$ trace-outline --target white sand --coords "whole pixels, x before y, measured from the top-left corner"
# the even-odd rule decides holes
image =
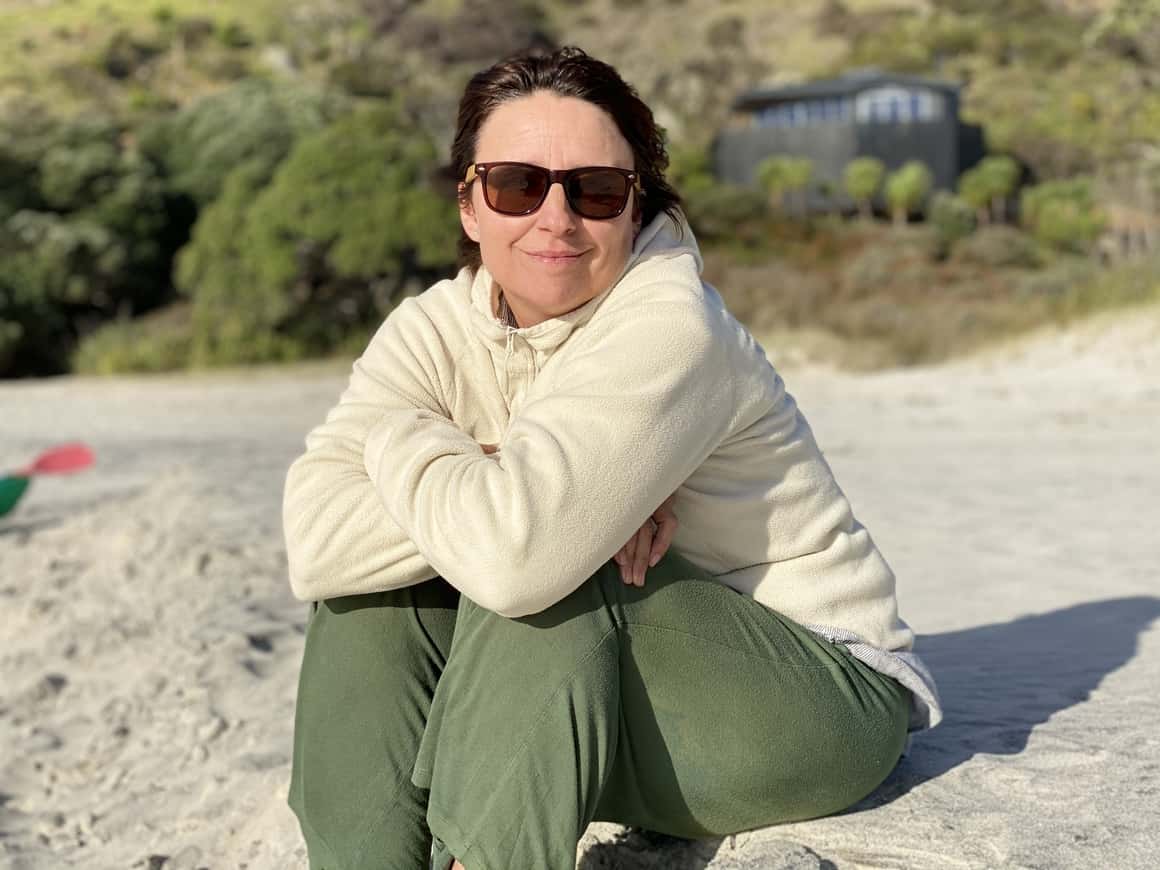
[[[950,366],[854,377],[806,367],[784,371],[854,507],[897,571],[902,615],[919,633],[919,648],[940,680],[948,715],[941,728],[916,736],[912,753],[876,794],[845,815],[692,844],[647,843],[610,825],[593,825],[581,845],[581,867],[1150,868],[1160,853],[1160,548],[1154,529],[1160,515],[1160,309],[1111,316]],[[306,610],[288,594],[279,512],[283,472],[345,383],[346,366],[316,367],[192,377],[54,380],[0,385],[0,468],[14,468],[54,442],[84,439],[97,453],[97,466],[77,477],[36,480],[20,507],[0,525],[0,867],[288,868],[306,865],[295,822],[285,805],[295,684]]]

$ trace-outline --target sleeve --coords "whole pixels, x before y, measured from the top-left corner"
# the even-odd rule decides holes
[[[666,302],[624,319],[565,358],[547,394],[532,393],[506,432],[498,454],[484,455],[481,446],[451,423],[428,410],[409,408],[386,411],[366,441],[366,467],[387,509],[439,574],[479,605],[511,618],[536,613],[567,596],[617,551],[657,507],[684,482],[724,439],[734,415],[734,396],[724,348],[697,310]]]
[[[410,538],[409,534],[388,514],[366,472],[363,455],[367,434],[384,412],[421,411],[439,420],[449,416],[440,399],[438,369],[428,339],[435,331],[416,299],[408,297],[390,313],[355,364],[347,387],[322,424],[311,430],[305,438],[306,451],[288,467],[283,496],[283,524],[291,588],[296,598],[306,601],[398,588],[421,582],[436,574]]]

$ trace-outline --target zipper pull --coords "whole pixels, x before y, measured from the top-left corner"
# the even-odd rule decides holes
[[[510,358],[513,351],[515,328],[509,325],[505,325],[507,339],[506,340],[505,365]]]

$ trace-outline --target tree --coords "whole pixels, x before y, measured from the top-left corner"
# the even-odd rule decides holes
[[[989,207],[991,200],[991,187],[987,177],[979,166],[962,173],[959,179],[958,192],[960,197],[975,210],[979,225],[986,225],[990,223],[990,214]]]
[[[345,98],[295,85],[274,83],[266,80],[247,79],[229,88],[196,101],[175,114],[148,125],[141,133],[141,149],[164,171],[172,190],[189,195],[202,209],[216,198],[227,175],[244,162],[261,161],[271,173],[301,137],[321,129],[351,108]]]
[[[804,216],[808,213],[809,205],[808,200],[809,186],[813,176],[814,168],[813,160],[802,157],[800,158],[792,158],[787,161],[787,177],[790,191],[798,196],[800,215]]]
[[[1024,224],[1040,242],[1062,250],[1085,254],[1102,232],[1105,224],[1105,216],[1095,203],[1090,178],[1078,177],[1073,179],[1047,182],[1025,189],[1021,198],[1021,217]]]
[[[960,197],[949,192],[939,190],[932,195],[930,209],[930,222],[934,226],[939,247],[940,256],[944,256],[955,242],[969,235],[975,228],[975,214],[971,206]]]
[[[887,178],[885,188],[886,198],[892,210],[895,225],[905,224],[909,212],[915,210],[924,202],[932,187],[933,177],[926,165],[920,161],[913,160],[906,163]]]
[[[1013,158],[1003,155],[997,155],[984,158],[977,167],[982,179],[980,192],[988,197],[990,203],[991,219],[996,222],[1002,222],[1006,214],[1006,201],[1013,195],[1021,173],[1019,165]]]
[[[756,169],[758,183],[766,193],[771,207],[777,211],[785,212],[786,198],[789,188],[789,181],[787,175],[786,158],[779,156],[772,156],[764,159],[759,163]]]
[[[194,358],[197,363],[282,358],[330,350],[351,331],[379,321],[401,288],[416,278],[428,283],[453,263],[457,221],[453,200],[437,197],[427,181],[436,163],[435,145],[401,122],[394,109],[382,106],[359,111],[300,141],[262,189],[260,163],[234,172],[179,265],[179,282],[194,302]]]
[[[871,157],[858,157],[848,163],[843,174],[843,185],[847,193],[858,205],[860,214],[868,220],[872,215],[871,203],[881,184],[885,173],[885,167],[881,160]]]
[[[774,155],[763,160],[758,164],[757,173],[759,182],[770,198],[771,206],[785,212],[788,198],[796,193],[798,199],[799,213],[804,215],[808,210],[808,188],[813,172],[813,161],[808,158]]]
[[[169,262],[183,229],[174,227],[175,214],[153,166],[126,144],[119,128],[107,119],[86,117],[64,121],[33,113],[25,124],[0,123],[0,262],[0,374],[50,374],[66,371],[71,350],[79,338],[106,319],[143,313],[164,303],[170,297]]]

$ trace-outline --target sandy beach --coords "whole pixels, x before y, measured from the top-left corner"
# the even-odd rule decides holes
[[[943,366],[854,375],[792,360],[767,344],[845,490],[897,574],[901,615],[918,633],[917,646],[939,681],[947,714],[941,727],[915,736],[911,752],[875,794],[839,816],[692,843],[628,834],[615,825],[592,825],[579,846],[581,868],[1141,868],[1155,866],[1160,841],[1160,545],[1155,531],[1160,475],[1160,308],[1105,315]],[[0,525],[0,868],[298,868],[306,863],[295,820],[286,805],[295,685],[307,610],[288,591],[280,514],[283,474],[347,381],[346,364],[327,365],[149,378],[77,378],[0,383],[0,470],[19,467],[52,444],[82,439],[96,451],[95,467],[72,477],[36,479],[20,506]]]

